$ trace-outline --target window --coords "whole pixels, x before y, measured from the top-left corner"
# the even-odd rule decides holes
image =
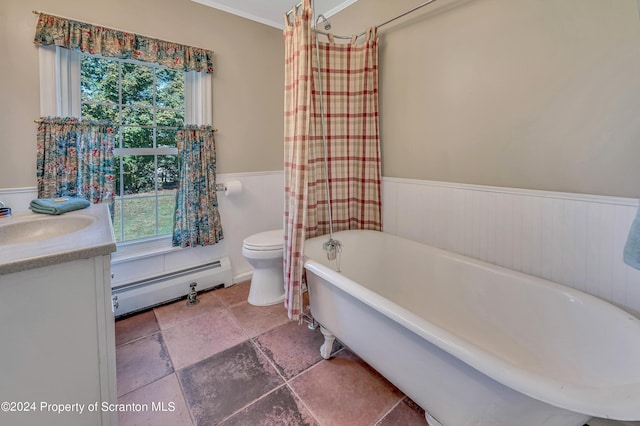
[[[110,119],[123,124],[117,139],[118,175],[114,228],[118,244],[124,243],[135,252],[153,251],[171,247],[171,238],[175,191],[175,177],[177,148],[174,139],[176,125],[184,123],[203,125],[212,124],[212,81],[210,73],[167,69],[152,63],[98,57],[55,46],[38,47],[40,87],[40,116],[79,117],[98,119]],[[182,86],[183,101],[178,101],[176,96]],[[136,201],[145,206],[144,211],[136,210]],[[152,189],[142,190],[145,180]]]
[[[166,68],[153,64],[80,54],[80,107],[82,119],[108,120],[118,125],[119,131],[116,140],[116,188],[113,223],[117,243],[168,235],[172,232],[178,174],[176,130],[185,120],[185,72]]]

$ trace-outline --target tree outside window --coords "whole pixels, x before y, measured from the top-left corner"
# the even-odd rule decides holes
[[[176,129],[184,123],[185,107],[185,79],[183,71],[168,69],[154,64],[84,55],[81,55],[81,114],[83,119],[108,120],[119,126],[119,131],[116,140],[116,189],[114,219],[114,228],[117,242],[124,242],[167,235],[172,232],[178,172]]]

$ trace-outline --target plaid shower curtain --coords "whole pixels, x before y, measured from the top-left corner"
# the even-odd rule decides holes
[[[378,108],[378,41],[375,28],[368,30],[365,42],[357,45],[354,37],[349,44],[337,44],[330,35],[327,43],[319,42],[320,64],[319,76],[322,80],[323,101],[328,153],[330,195],[334,231],[353,229],[381,230],[381,169]],[[320,127],[321,120],[320,113],[319,87],[314,87],[314,112],[317,134],[321,136]],[[323,221],[320,235],[328,232]],[[319,77],[314,68],[314,82]]]
[[[311,27],[312,13],[309,0],[304,0],[300,14],[293,13],[293,23],[285,18],[285,145],[284,266],[286,295],[285,302],[290,319],[299,319],[303,310],[301,284],[303,277],[303,262],[304,240],[329,233],[328,200],[331,199],[333,231],[348,229],[366,229],[381,230],[381,171],[378,117],[377,52],[378,42],[375,29],[369,30],[365,43],[357,44],[355,38],[348,44],[336,44],[331,36],[328,42],[319,42],[320,71],[317,67],[315,40],[316,35]],[[320,84],[317,79],[322,77],[322,88],[328,156],[330,195],[326,191],[325,167],[320,106]]]

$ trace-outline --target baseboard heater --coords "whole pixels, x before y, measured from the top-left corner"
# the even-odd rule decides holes
[[[113,310],[116,317],[127,315],[185,297],[192,291],[191,284],[196,283],[194,289],[198,292],[219,287],[228,287],[232,285],[232,278],[230,262],[228,257],[224,257],[209,263],[152,276],[139,280],[122,284],[112,288]]]

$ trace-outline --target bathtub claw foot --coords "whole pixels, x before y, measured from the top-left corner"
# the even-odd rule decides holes
[[[323,344],[320,348],[320,353],[323,359],[330,359],[333,348],[333,345],[335,340],[335,336],[331,332],[325,328],[321,326],[321,332],[325,339]]]

